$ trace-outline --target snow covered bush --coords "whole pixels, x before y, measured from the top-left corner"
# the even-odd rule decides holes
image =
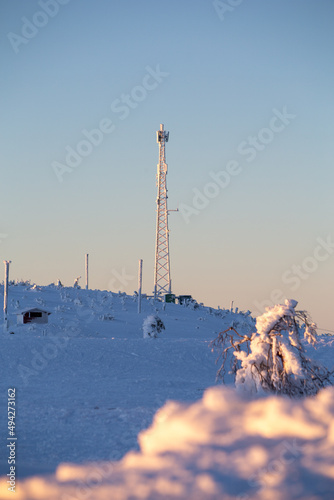
[[[157,338],[158,334],[159,333],[163,330],[165,330],[165,327],[161,319],[156,315],[148,315],[150,316],[146,317],[143,323],[143,337],[146,338]]]
[[[270,392],[278,394],[283,394],[293,397],[300,397],[306,395],[315,395],[320,389],[333,383],[333,373],[312,361],[307,355],[301,341],[301,334],[311,345],[316,343],[316,326],[305,311],[296,311],[297,302],[293,300],[287,300],[283,303],[267,309],[265,313],[256,319],[256,331],[247,335],[240,335],[233,326],[219,334],[217,338],[210,344],[213,347],[222,349],[218,359],[222,357],[222,364],[217,373],[217,378],[224,378],[225,370],[229,351],[232,350],[231,370],[235,377],[236,387],[240,390],[256,393]]]
[[[81,277],[82,276],[77,277],[74,281],[73,287],[79,289],[81,288],[79,284],[79,279],[80,281]]]
[[[115,319],[114,316],[108,313],[104,314],[103,314],[99,316],[99,320],[102,321],[113,321]]]

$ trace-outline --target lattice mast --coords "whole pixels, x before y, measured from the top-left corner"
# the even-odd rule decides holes
[[[154,298],[167,293],[171,293],[170,264],[169,249],[168,209],[167,206],[167,185],[166,181],[167,173],[167,166],[165,152],[165,145],[169,138],[169,132],[164,131],[164,125],[160,123],[160,129],[157,133],[157,141],[159,145],[159,162],[157,166],[157,186],[158,190],[157,197],[157,213],[156,236],[155,262],[154,283]]]

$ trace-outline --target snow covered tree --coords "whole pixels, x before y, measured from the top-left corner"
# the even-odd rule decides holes
[[[79,284],[79,279],[80,281],[81,277],[82,276],[77,277],[74,281],[73,287],[79,289],[81,288]]]
[[[156,315],[148,315],[150,316],[146,317],[143,323],[143,337],[146,338],[157,338],[158,334],[159,333],[163,330],[165,330],[165,327],[161,319]]]
[[[216,339],[211,343],[212,347],[222,349],[218,359],[222,358],[222,363],[216,377],[224,379],[225,372],[225,366],[229,357],[228,353],[232,350],[231,370],[235,377],[236,387],[240,390],[256,393],[270,392],[287,395],[291,397],[300,397],[306,395],[314,395],[322,388],[333,383],[333,373],[313,361],[307,356],[301,341],[302,334],[309,343],[314,345],[316,341],[316,326],[305,311],[296,311],[297,302],[293,300],[287,300],[283,303],[267,309],[265,313],[256,319],[256,331],[247,335],[241,335],[232,327],[220,333]]]

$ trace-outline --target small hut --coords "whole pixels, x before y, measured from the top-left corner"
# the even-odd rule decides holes
[[[31,309],[26,309],[18,313],[17,314],[17,323],[20,324],[26,324],[31,323],[40,324],[44,324],[48,323],[48,317],[51,313],[45,310],[38,308],[29,308]]]

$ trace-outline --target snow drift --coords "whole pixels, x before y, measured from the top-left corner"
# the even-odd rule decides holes
[[[139,435],[140,451],[128,453],[121,462],[97,463],[86,465],[62,464],[58,466],[55,475],[47,477],[33,477],[19,483],[15,497],[18,500],[56,499],[70,500],[91,498],[95,500],[174,499],[211,500],[225,499],[274,500],[311,499],[332,500],[334,489],[334,387],[323,389],[315,396],[296,401],[277,396],[260,397],[250,400],[228,387],[214,387],[206,390],[202,399],[192,404],[169,402],[156,413],[152,426]],[[7,492],[2,498],[11,498],[11,493]],[[1,490],[6,490],[3,478]]]

